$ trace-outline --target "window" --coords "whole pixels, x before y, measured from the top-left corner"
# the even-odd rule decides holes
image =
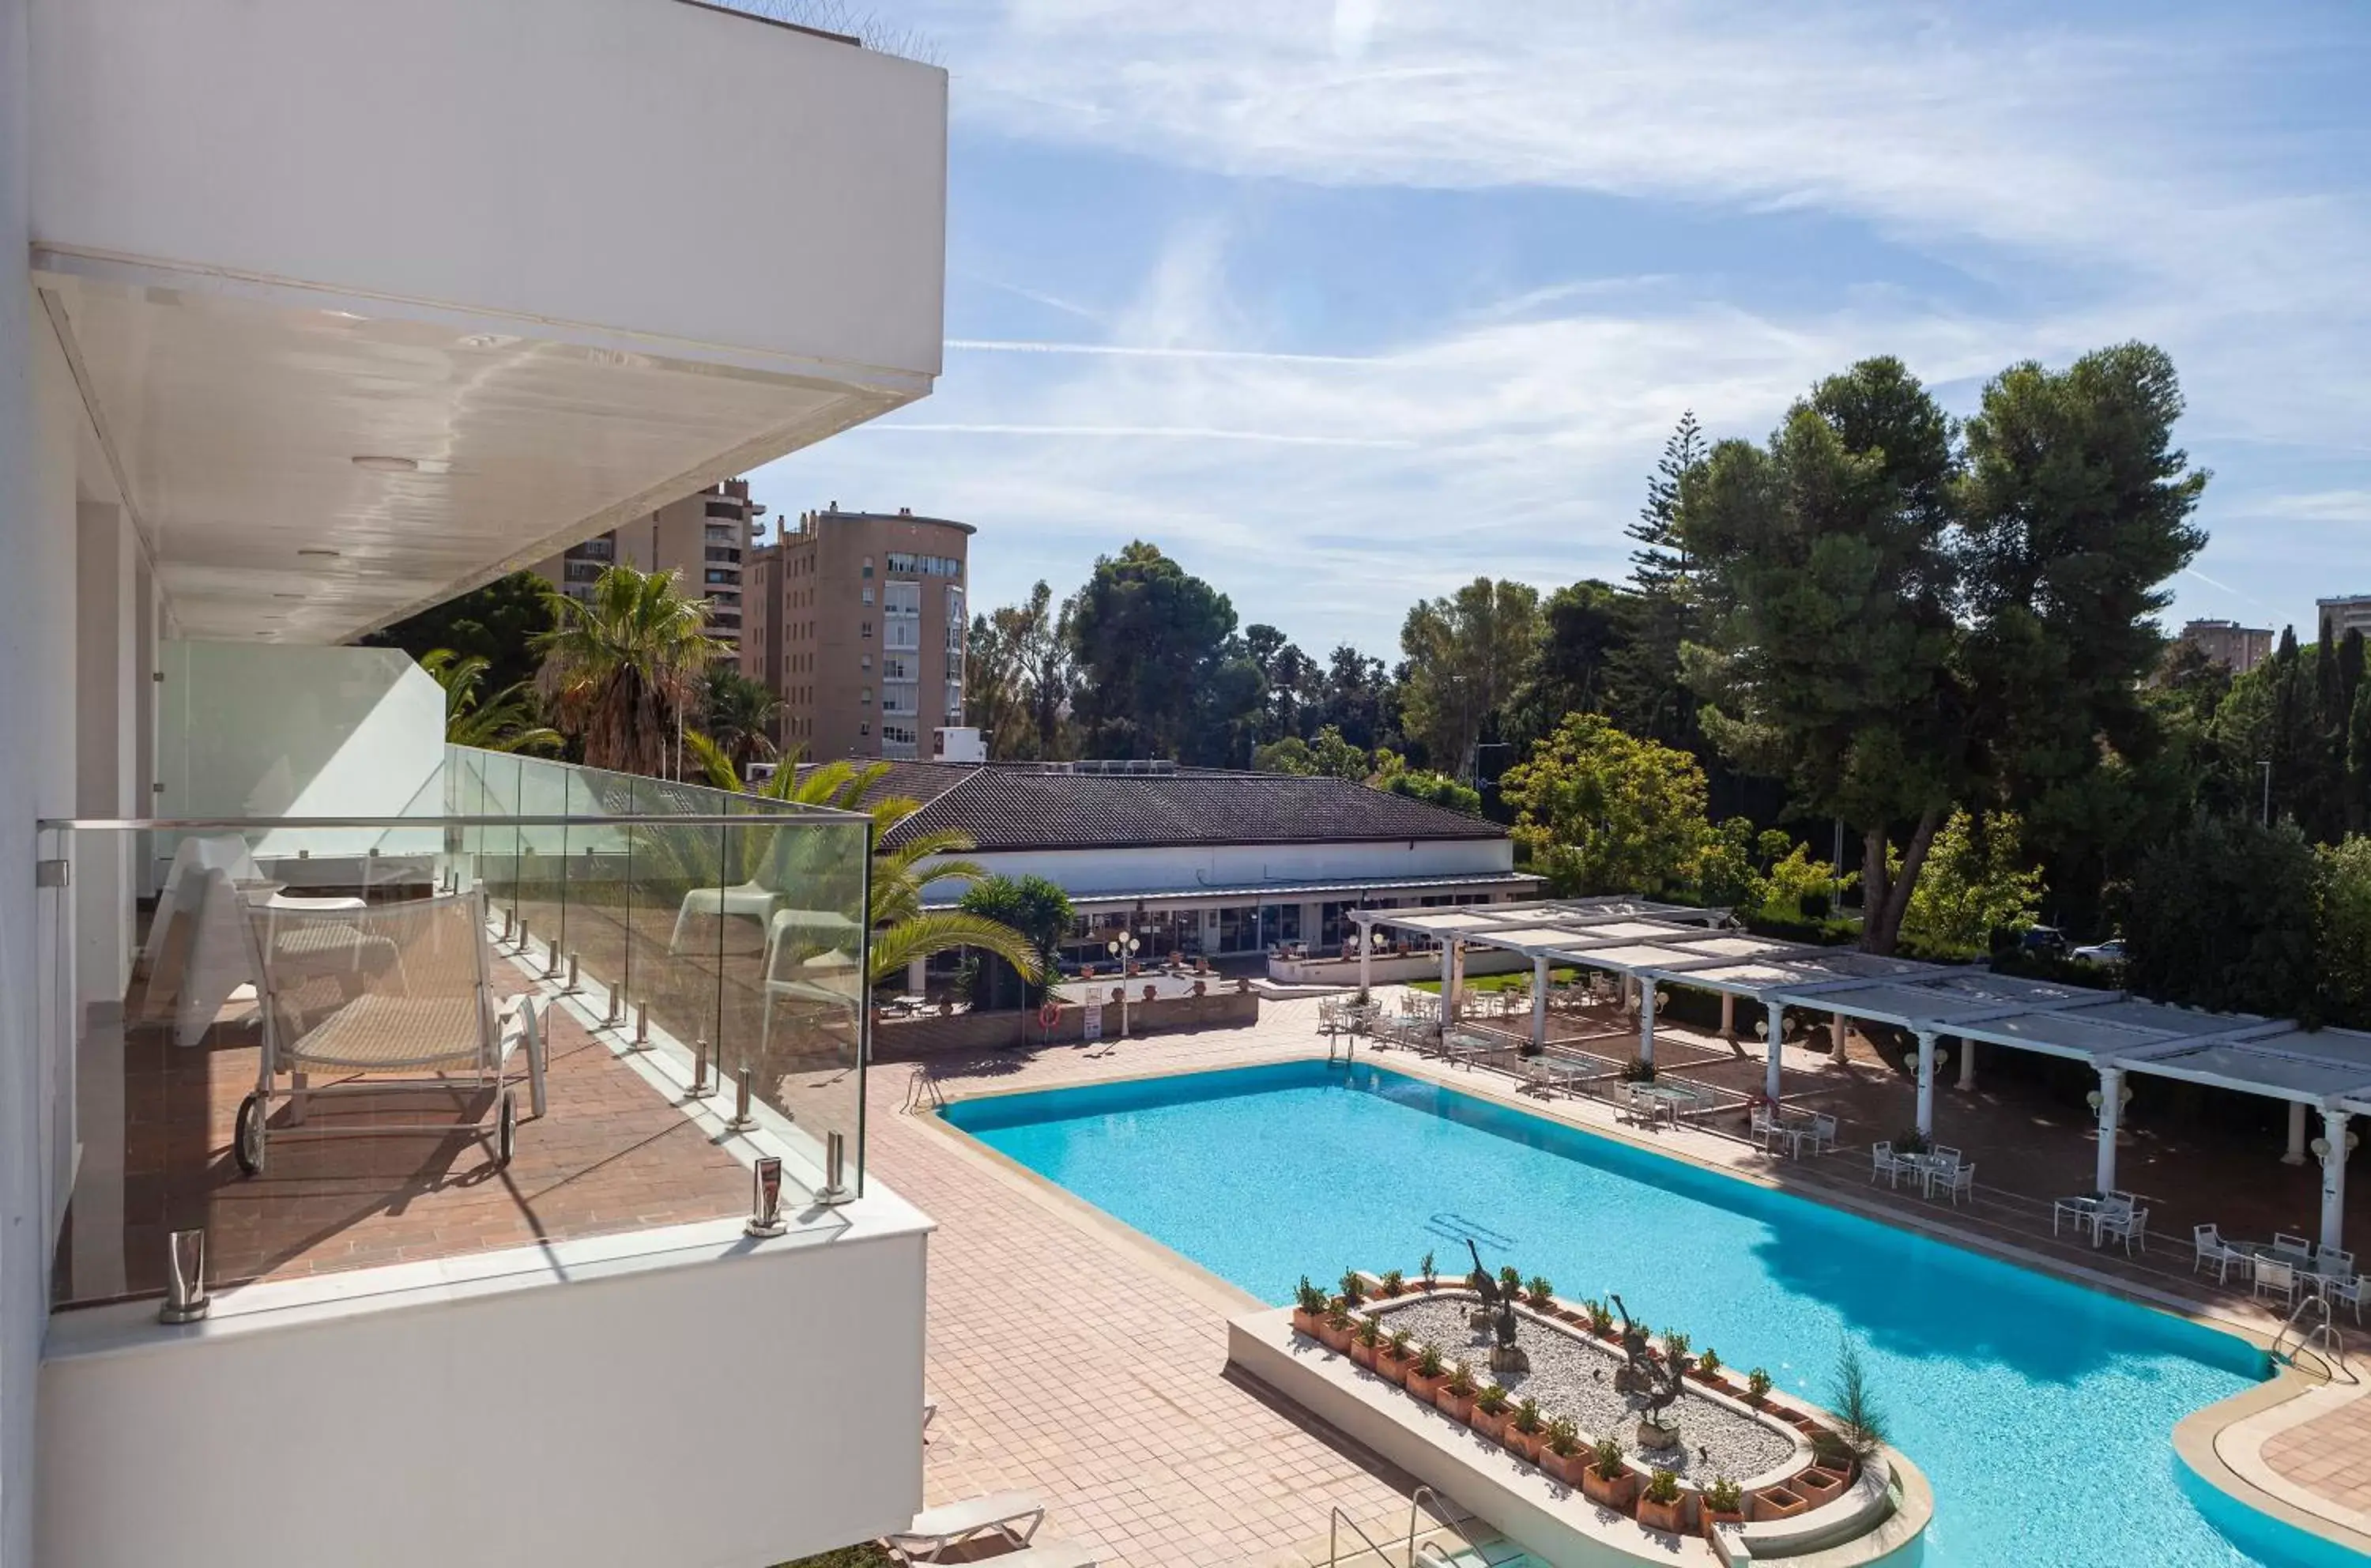
[[[733,527],[711,523],[705,526],[704,537],[709,543],[732,544],[739,542],[737,536],[738,530]]]
[[[597,579],[604,569],[600,562],[590,560],[566,560],[564,564],[565,580],[570,583],[588,582]]]
[[[869,640],[872,636],[872,623],[869,619],[861,623],[861,639]]]
[[[871,732],[871,726],[869,721],[861,720],[859,730],[860,737],[868,737]]]
[[[873,592],[871,586],[867,585],[862,589],[861,603],[868,607],[873,604]]]
[[[961,680],[950,679],[944,685],[946,718],[951,721],[960,721],[963,716],[963,689]]]
[[[737,572],[723,569],[711,568],[704,571],[704,582],[710,584],[737,584],[740,580]]]
[[[742,515],[741,502],[730,500],[710,500],[705,504],[704,512],[706,516],[711,518],[729,518],[738,520]]]
[[[887,558],[887,568],[890,572],[910,575],[955,578],[961,575],[962,562],[954,558],[892,552]]]
[[[919,617],[920,610],[920,587],[919,583],[892,582],[883,585],[882,605],[885,615],[896,617]]]
[[[912,681],[918,677],[916,661],[903,654],[885,653],[882,663],[882,673],[885,681]]]
[[[862,559],[862,578],[871,579],[873,575],[873,559],[868,556]]]
[[[946,591],[945,648],[951,652],[959,652],[965,644],[965,597],[962,589],[950,586]]]
[[[705,548],[704,559],[710,562],[723,562],[737,564],[742,560],[742,553],[739,549],[727,547],[710,546]]]
[[[860,706],[870,706],[872,701],[872,687],[868,686],[861,687],[860,694]],[[885,708],[887,702],[885,698]]]
[[[860,665],[861,669],[867,671],[872,670],[873,661],[870,653],[861,655]],[[887,674],[885,663],[885,674]]]
[[[587,540],[573,548],[568,554],[590,559],[606,561],[614,559],[614,541],[605,537]]]
[[[882,689],[882,710],[885,715],[893,714],[908,717],[919,717],[918,686],[909,683],[894,685],[885,684]]]
[[[919,622],[912,619],[893,619],[885,623],[884,643],[886,648],[904,650],[918,650],[920,642]]]
[[[918,733],[913,726],[885,721],[882,727],[883,741],[910,746],[918,744]]]

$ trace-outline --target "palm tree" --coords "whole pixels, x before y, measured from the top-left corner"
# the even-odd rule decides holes
[[[863,810],[873,818],[868,986],[879,986],[918,960],[963,947],[981,948],[1004,959],[1031,985],[1042,979],[1045,968],[1036,945],[1028,936],[1000,922],[960,910],[925,911],[921,894],[926,885],[946,880],[976,884],[989,875],[985,866],[963,858],[974,848],[974,840],[954,829],[917,835],[892,849],[879,847],[883,835],[919,809],[919,802],[908,797],[887,797],[863,807],[862,799],[891,768],[886,761],[860,765],[841,759],[801,771],[797,747],[754,793],[759,798],[843,811]],[[741,779],[722,750],[703,736],[694,747],[712,785],[742,793]],[[753,833],[746,836],[754,855],[769,855],[771,847]]]
[[[460,655],[451,649],[438,648],[420,657],[419,664],[444,690],[445,701],[445,737],[447,744],[496,752],[556,751],[564,744],[558,731],[537,722],[533,696],[522,682],[488,698],[480,691],[491,662],[481,655]]]
[[[704,696],[701,730],[742,768],[752,762],[772,760],[777,752],[770,732],[781,705],[780,698],[764,684],[733,668],[719,668],[710,673]]]
[[[669,750],[712,664],[730,651],[705,631],[711,602],[684,594],[673,571],[645,572],[621,562],[603,571],[584,600],[552,592],[553,628],[536,637],[532,646],[542,661],[538,680],[562,731],[581,741],[588,767],[665,778]]]

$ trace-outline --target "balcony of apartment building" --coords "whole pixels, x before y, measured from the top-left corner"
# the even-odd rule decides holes
[[[443,693],[400,654],[340,645],[520,566],[567,553],[566,592],[611,556],[599,535],[927,393],[939,368],[944,191],[944,73],[720,7],[666,0],[414,0],[397,27],[364,0],[29,0],[29,52],[0,100],[25,102],[30,220],[30,363],[0,364],[0,462],[33,498],[0,610],[57,672],[9,697],[10,732],[40,760],[36,794],[0,798],[42,868],[0,896],[0,942],[33,952],[38,984],[0,996],[0,1049],[35,1062],[38,1101],[0,1096],[0,1141],[40,1153],[0,1169],[8,1211],[45,1221],[47,1326],[0,1320],[0,1384],[40,1392],[29,1476],[11,1445],[0,1485],[29,1498],[36,1560],[104,1568],[160,1561],[770,1563],[894,1528],[919,1505],[924,1218],[864,1174],[862,824],[697,789],[446,746]],[[684,251],[684,211],[734,211],[742,244]],[[325,69],[324,40],[369,40]]]

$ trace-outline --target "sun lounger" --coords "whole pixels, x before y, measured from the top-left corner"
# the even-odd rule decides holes
[[[910,1563],[941,1561],[944,1553],[989,1533],[999,1534],[1017,1548],[1026,1548],[1045,1519],[1045,1504],[1031,1493],[1008,1491],[941,1505],[919,1512],[906,1529],[893,1533],[886,1539],[891,1551]]]

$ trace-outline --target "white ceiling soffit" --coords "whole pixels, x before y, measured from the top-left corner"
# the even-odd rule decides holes
[[[544,323],[495,321],[295,288],[110,268],[47,253],[37,258],[43,302],[64,341],[106,459],[147,543],[182,636],[328,644],[358,636],[690,492],[894,409],[930,389],[927,376],[704,353],[699,345],[621,343]]]

